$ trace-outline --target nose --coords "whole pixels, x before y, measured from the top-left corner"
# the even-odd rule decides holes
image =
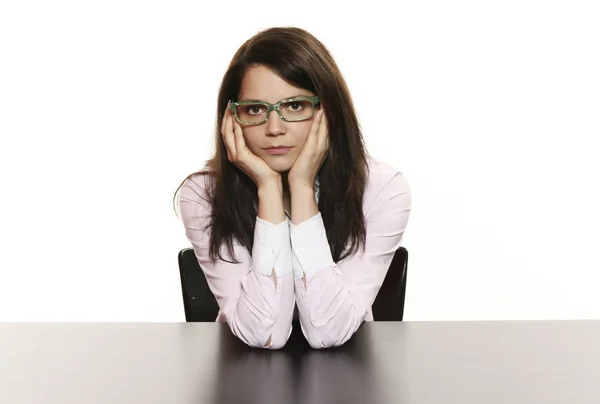
[[[267,122],[266,131],[267,135],[275,136],[286,133],[286,129],[284,123],[279,116],[276,111],[270,111],[269,118]]]

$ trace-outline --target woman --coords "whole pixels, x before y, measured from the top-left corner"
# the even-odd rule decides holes
[[[365,320],[373,321],[371,307],[405,231],[411,206],[410,190],[402,174],[392,167],[368,156],[348,89],[335,62],[323,44],[307,31],[297,28],[270,28],[259,33],[244,43],[234,56],[219,90],[215,156],[206,163],[206,170],[188,176],[180,186],[180,210],[186,233],[220,308],[217,321],[226,321],[235,335],[250,346],[278,349],[284,346],[290,335],[296,304],[302,332],[313,348],[337,347],[347,341]]]

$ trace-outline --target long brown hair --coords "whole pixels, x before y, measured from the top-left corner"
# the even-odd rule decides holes
[[[309,32],[297,27],[275,27],[261,31],[243,44],[235,54],[223,78],[218,96],[215,136],[215,155],[206,162],[204,170],[189,174],[175,191],[174,202],[180,189],[187,179],[200,175],[208,175],[211,180],[207,192],[212,209],[210,220],[204,230],[211,230],[209,254],[212,260],[223,259],[219,248],[226,242],[229,254],[233,259],[233,242],[234,238],[251,253],[257,212],[257,187],[249,177],[228,160],[226,148],[220,131],[222,119],[229,99],[237,100],[243,76],[248,69],[257,65],[262,65],[270,69],[290,84],[318,94],[328,121],[329,133],[329,151],[319,173],[319,197],[318,206],[322,216],[333,258],[336,262],[356,252],[360,246],[364,250],[366,235],[366,226],[363,211],[363,200],[368,174],[368,155],[348,88],[337,65],[325,46]]]

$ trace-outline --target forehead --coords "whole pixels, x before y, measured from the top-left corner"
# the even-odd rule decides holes
[[[315,95],[313,92],[293,86],[285,81],[271,70],[264,66],[260,65],[249,69],[242,79],[239,96],[239,101],[254,100],[258,100],[273,103],[283,99],[302,95],[309,96]]]

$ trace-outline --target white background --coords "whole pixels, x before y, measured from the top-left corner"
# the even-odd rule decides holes
[[[186,175],[198,169],[211,156],[217,93],[223,73],[235,51],[247,38],[267,27],[293,25],[308,29],[329,48],[348,82],[371,154],[403,171],[413,190],[413,211],[403,243],[410,251],[405,320],[470,320],[600,318],[599,196],[600,74],[600,14],[595,1],[428,1],[393,3],[374,1],[356,3],[235,1],[217,2],[119,1],[4,1],[0,7],[0,321],[184,321],[176,256],[179,249],[190,246],[172,206],[173,192]]]

